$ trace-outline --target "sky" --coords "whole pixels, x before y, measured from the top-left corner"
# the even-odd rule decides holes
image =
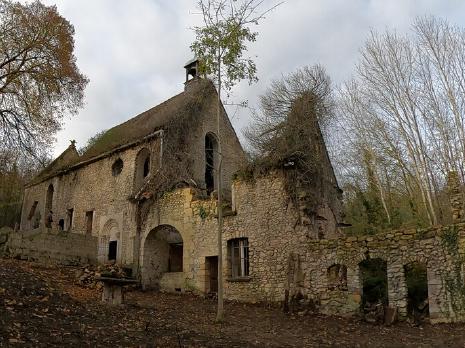
[[[121,123],[181,92],[185,80],[184,63],[193,57],[189,47],[194,39],[193,27],[201,24],[202,19],[196,7],[197,0],[43,0],[47,5],[55,4],[59,12],[73,24],[75,29],[75,52],[79,68],[90,80],[85,92],[85,106],[73,117],[66,117],[62,129],[58,132],[53,154],[57,156],[68,147],[70,140],[75,139],[78,147],[83,146],[92,135]],[[239,84],[233,89],[232,103],[247,100],[251,107],[256,107],[259,94],[263,94],[270,82],[303,66],[318,64],[323,65],[336,85],[351,77],[354,72],[360,50],[370,31],[395,30],[400,33],[407,33],[416,16],[432,15],[444,18],[454,24],[460,25],[465,22],[465,0],[286,0],[283,4],[274,10],[254,29],[259,33],[257,41],[248,47],[248,55],[254,59],[257,65],[259,82],[250,86],[246,81]],[[228,113],[239,137],[243,142],[242,129],[251,121],[250,110],[228,107]],[[264,6],[271,6],[278,1],[268,0]]]

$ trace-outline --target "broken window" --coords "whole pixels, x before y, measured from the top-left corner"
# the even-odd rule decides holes
[[[92,232],[93,219],[94,211],[87,211],[86,214],[86,232],[87,234],[91,234]]]
[[[67,229],[69,232],[72,228],[73,222],[73,218],[74,210],[73,208],[69,208],[71,209],[67,209],[68,228]]]
[[[109,244],[108,261],[115,260],[117,259],[117,241],[110,241]]]
[[[215,189],[214,171],[215,169],[215,153],[217,150],[217,142],[215,138],[212,134],[207,134],[205,137],[205,183],[208,195]]]
[[[228,249],[230,264],[230,276],[233,278],[237,278],[249,276],[249,247],[247,238],[239,238],[237,239],[233,239],[228,241]]]
[[[347,290],[347,267],[343,265],[338,264],[334,264],[327,269],[327,277],[328,289],[331,290]]]
[[[34,202],[31,207],[28,217],[28,221],[29,219],[30,221],[35,214],[38,203],[38,201],[34,201]]]
[[[119,158],[113,163],[112,168],[112,175],[115,176],[119,175],[122,171],[124,165],[122,160]]]
[[[134,182],[134,190],[137,191],[140,189],[143,184],[145,179],[149,176],[150,172],[150,151],[146,148],[142,148],[139,152],[136,157],[135,171]]]

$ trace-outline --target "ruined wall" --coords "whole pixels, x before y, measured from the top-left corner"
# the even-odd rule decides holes
[[[253,182],[235,181],[232,187],[233,211],[227,212],[224,221],[224,236],[223,243],[225,290],[226,298],[253,301],[279,301],[283,296],[286,287],[293,286],[293,281],[288,281],[288,263],[290,255],[304,249],[303,245],[316,233],[307,226],[299,225],[299,217],[291,202],[284,192],[282,176],[278,172],[265,178],[260,178]],[[217,255],[217,233],[216,200],[198,200],[193,189],[187,188],[168,193],[151,210],[144,225],[141,240],[141,273],[147,272],[148,265],[144,263],[144,254],[155,251],[144,247],[146,239],[158,226],[169,225],[177,229],[183,238],[184,246],[184,281],[183,289],[193,289],[202,293],[209,289],[209,272],[207,258]],[[228,241],[235,238],[249,238],[250,276],[232,280],[228,252]]]
[[[48,229],[42,228],[26,232],[10,232],[6,247],[6,252],[8,256],[26,260],[57,263],[67,265],[72,265],[95,264],[97,261],[97,238],[93,236],[83,235],[65,232],[54,232]]]
[[[28,230],[32,227],[28,215],[34,200],[39,202],[37,208],[40,212],[41,217],[41,226],[44,226],[48,212],[45,210],[48,186],[52,183],[54,190],[52,207],[54,222],[52,228],[58,230],[58,223],[60,219],[64,219],[64,229],[76,234],[87,234],[86,212],[93,211],[92,236],[99,237],[99,258],[101,262],[105,261],[108,251],[108,243],[113,240],[118,240],[118,260],[125,264],[132,264],[133,252],[132,240],[135,234],[135,206],[128,200],[141,188],[135,186],[136,156],[142,148],[148,148],[151,152],[151,171],[156,171],[158,167],[159,139],[155,139],[150,142],[122,151],[59,176],[54,177],[39,184],[26,188],[24,198],[21,225],[21,230]],[[121,173],[113,176],[112,167],[117,159],[123,160],[123,167]],[[68,209],[73,209],[73,216],[71,229],[69,225]]]

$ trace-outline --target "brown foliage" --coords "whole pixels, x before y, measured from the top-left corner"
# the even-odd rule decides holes
[[[16,148],[29,155],[34,156],[49,145],[55,133],[60,129],[63,116],[67,112],[74,114],[82,106],[84,89],[89,80],[79,72],[73,52],[74,48],[74,27],[58,13],[55,6],[46,6],[37,1],[27,4],[5,0],[0,0],[0,142],[4,148]]]

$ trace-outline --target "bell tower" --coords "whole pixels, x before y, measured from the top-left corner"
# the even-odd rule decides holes
[[[186,89],[188,84],[195,80],[199,77],[199,61],[197,58],[193,58],[186,63],[184,67],[186,75],[186,79],[184,84]]]

